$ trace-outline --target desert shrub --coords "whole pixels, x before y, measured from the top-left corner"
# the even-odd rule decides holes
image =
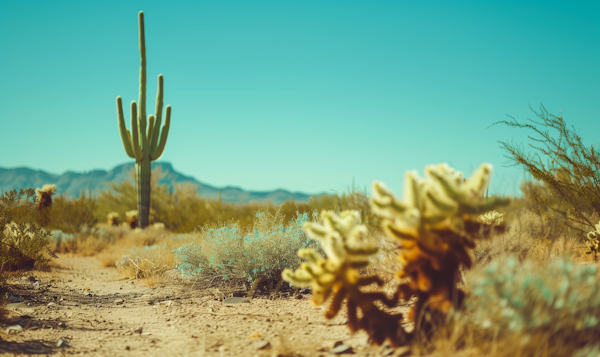
[[[39,217],[39,213],[36,208],[37,200],[34,189],[23,189],[8,192],[0,196],[0,276],[2,271],[30,269],[34,267],[44,267],[56,255],[46,247],[49,241],[50,233],[45,231],[40,227],[36,225],[36,221]]]
[[[208,276],[221,276],[225,279],[232,279],[250,282],[258,278],[268,281],[280,280],[281,272],[284,268],[295,268],[299,266],[301,261],[295,253],[300,248],[312,247],[318,249],[318,243],[305,235],[302,224],[311,220],[311,216],[306,213],[297,213],[295,218],[286,223],[283,215],[279,212],[257,211],[255,215],[253,227],[250,231],[243,230],[237,223],[223,224],[208,224],[200,229],[194,242],[182,246],[174,251],[178,263],[178,269],[189,278],[201,275]],[[316,213],[312,213],[312,221],[316,218]]]
[[[94,227],[98,222],[95,212],[97,208],[96,202],[92,197],[87,197],[82,190],[80,198],[69,199],[65,195],[54,198],[50,211],[50,219],[47,227],[51,230],[60,230],[66,233],[79,233],[85,227]]]
[[[62,253],[69,253],[78,254],[84,256],[92,256],[98,253],[111,244],[115,243],[115,237],[111,234],[97,227],[89,227],[85,225],[76,233],[66,233],[60,230],[55,230],[51,231],[52,234],[50,244],[55,252]]]
[[[522,262],[516,257],[510,256],[495,260],[473,277],[471,294],[465,302],[465,308],[455,313],[452,318],[455,324],[455,336],[464,336],[456,340],[457,346],[465,342],[467,338],[476,340],[481,355],[489,355],[494,343],[502,347],[497,355],[510,356],[516,353],[521,355],[570,356],[577,350],[600,336],[600,275],[596,266],[592,264],[578,266],[565,258],[559,258],[547,264],[542,264],[529,260]]]
[[[539,203],[555,213],[554,218],[561,220],[563,224],[570,228],[585,233],[597,222],[600,215],[600,154],[594,146],[586,147],[574,128],[568,128],[566,122],[562,116],[562,112],[558,115],[550,114],[541,104],[539,113],[529,107],[537,116],[538,120],[528,119],[529,123],[520,123],[510,115],[511,121],[500,121],[493,124],[504,124],[511,127],[527,129],[537,134],[539,138],[529,137],[537,143],[528,145],[537,151],[532,155],[517,146],[506,142],[500,142],[515,166],[520,166],[535,179],[543,182],[553,195],[561,198],[550,198],[543,192],[531,191],[530,200]],[[558,139],[552,136],[547,128],[552,129],[558,134]],[[543,162],[540,154],[547,158],[547,163]]]
[[[174,257],[169,247],[166,244],[162,245],[155,245],[140,247],[131,247],[115,264],[120,273],[124,276],[130,279],[146,279],[159,276],[166,271],[172,269],[174,265]]]

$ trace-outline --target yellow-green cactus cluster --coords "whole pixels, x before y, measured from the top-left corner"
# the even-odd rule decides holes
[[[496,197],[484,198],[494,168],[489,164],[483,164],[467,179],[446,164],[428,165],[425,170],[426,178],[420,178],[415,170],[406,173],[402,200],[397,198],[382,182],[374,182],[371,206],[375,214],[382,218],[382,227],[388,236],[400,243],[399,259],[403,269],[398,274],[399,278],[409,280],[399,286],[400,298],[407,299],[417,295],[418,300],[409,314],[409,319],[415,319],[426,304],[432,309],[446,312],[462,299],[462,293],[453,296],[456,276],[460,265],[470,269],[472,262],[467,249],[474,248],[476,239],[481,239],[492,228],[484,226],[477,218],[481,214],[508,203],[508,199]],[[492,227],[498,231],[502,227]]]
[[[107,218],[108,224],[112,226],[119,226],[120,222],[119,221],[119,213],[115,212],[110,212],[109,214],[108,212]]]
[[[595,225],[596,230],[592,231],[587,234],[587,239],[586,244],[589,250],[585,253],[588,254],[593,254],[594,256],[594,260],[596,260],[597,256],[597,255],[600,251],[600,223],[599,223]]]
[[[470,269],[472,262],[467,249],[474,248],[476,239],[483,239],[490,230],[502,231],[501,218],[491,213],[483,216],[493,220],[493,225],[484,224],[480,216],[508,203],[509,199],[497,198],[484,198],[492,173],[492,165],[482,164],[468,180],[445,163],[426,167],[426,178],[420,178],[415,170],[406,173],[403,200],[398,199],[382,182],[373,182],[373,196],[370,202],[373,211],[380,219],[381,225],[386,234],[399,243],[399,259],[403,267],[397,276],[404,280],[392,298],[378,291],[362,292],[359,287],[375,283],[380,286],[384,283],[378,275],[360,276],[359,269],[369,265],[368,258],[377,252],[377,247],[367,242],[367,228],[360,224],[360,214],[355,211],[342,211],[339,217],[328,211],[321,212],[323,225],[312,223],[303,224],[308,236],[319,241],[327,257],[323,257],[311,249],[300,249],[298,255],[307,260],[295,271],[283,270],[282,278],[298,287],[311,287],[313,291],[312,303],[322,305],[332,296],[332,302],[326,314],[326,318],[333,318],[340,311],[343,300],[347,300],[348,326],[351,331],[366,330],[373,343],[380,344],[387,340],[394,345],[402,345],[419,335],[419,330],[408,333],[400,326],[403,314],[391,315],[378,308],[374,301],[379,301],[389,307],[397,306],[399,298],[406,300],[416,296],[417,302],[408,314],[409,319],[415,320],[427,306],[428,311],[445,313],[452,307],[460,304],[464,293],[456,290],[456,280],[460,265]],[[422,324],[416,324],[416,330],[424,328]],[[359,319],[356,311],[360,309],[362,313]]]
[[[132,210],[126,212],[126,216],[129,223],[131,229],[135,229],[138,228],[139,225],[138,220],[138,210]]]
[[[312,302],[316,305],[321,305],[329,298],[335,285],[340,285],[344,281],[354,285],[359,278],[358,269],[366,267],[369,263],[368,258],[377,252],[378,248],[368,243],[366,239],[367,231],[366,227],[360,224],[360,214],[356,211],[341,211],[339,218],[335,213],[328,211],[323,211],[321,215],[324,225],[307,222],[303,224],[308,237],[319,241],[328,258],[323,258],[317,251],[311,248],[300,249],[297,254],[308,261],[303,263],[295,272],[289,269],[283,270],[283,279],[299,287],[311,287],[313,294]]]
[[[494,210],[489,212],[488,212],[478,217],[479,221],[488,225],[501,225],[504,219],[504,215]]]
[[[397,305],[397,296],[391,299],[381,292],[362,292],[359,287],[375,283],[382,286],[383,282],[377,275],[360,277],[359,270],[369,264],[368,258],[378,252],[378,248],[367,241],[367,228],[361,224],[359,211],[341,211],[339,217],[331,211],[323,211],[321,214],[323,225],[308,222],[304,223],[306,234],[311,238],[319,241],[327,257],[323,257],[314,249],[299,249],[298,255],[307,260],[295,271],[286,268],[281,274],[284,280],[298,287],[311,287],[313,292],[312,303],[316,305],[322,305],[333,295],[331,304],[325,315],[328,319],[335,317],[341,308],[342,302],[347,298],[348,326],[352,332],[365,329],[375,344],[380,344],[387,339],[397,346],[404,343],[409,337],[399,325],[402,315],[389,315],[378,309],[374,302],[378,300],[391,307]],[[358,309],[362,310],[362,317],[358,317]]]

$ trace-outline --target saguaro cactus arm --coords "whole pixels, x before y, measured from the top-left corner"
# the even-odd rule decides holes
[[[151,160],[155,160],[159,158],[164,150],[169,130],[170,124],[171,106],[166,106],[166,113],[165,122],[162,128],[162,131],[160,137],[160,141],[152,153]],[[156,124],[155,128],[158,128],[158,124]],[[159,132],[155,129],[155,133]]]
[[[120,95],[117,98],[117,105],[118,117],[119,129],[123,145],[126,152],[128,156],[132,158],[136,158],[134,153],[132,149],[131,136],[129,130],[126,129],[123,112],[122,105],[122,101]]]
[[[132,100],[131,107],[131,131],[133,132],[132,141],[131,143],[136,160],[143,160],[143,155],[141,148],[140,150],[140,145],[138,128],[137,109],[136,102]]]
[[[163,99],[163,88],[164,80],[162,75],[158,75],[158,86],[155,111],[154,115],[155,115],[154,125],[150,127],[149,134],[152,137],[148,139],[151,141],[151,152],[153,152],[156,148],[157,143],[159,134],[162,115]]]

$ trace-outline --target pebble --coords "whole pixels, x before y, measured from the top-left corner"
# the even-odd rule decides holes
[[[118,299],[114,301],[116,305],[119,305],[124,303],[124,300],[122,299]]]
[[[250,303],[250,300],[246,299],[248,298],[238,297],[231,297],[223,300],[223,303],[226,304],[235,304],[246,303]]]
[[[17,333],[23,331],[23,330],[22,326],[18,325],[12,325],[14,326],[10,326],[6,329],[6,333],[9,334],[13,332]]]
[[[162,301],[158,304],[161,306],[166,307],[170,307],[173,303],[173,301],[169,300],[165,301]]]
[[[265,349],[271,346],[269,341],[259,341],[261,342],[257,342],[254,346],[256,350],[260,350]]]
[[[333,354],[352,353],[353,353],[352,348],[353,347],[343,344],[340,345],[330,350],[329,352]]]

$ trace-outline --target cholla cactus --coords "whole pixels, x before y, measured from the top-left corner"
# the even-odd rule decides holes
[[[56,193],[56,186],[53,184],[46,184],[41,188],[36,189],[37,193],[38,200],[37,204],[37,208],[40,213],[40,215],[38,219],[38,223],[43,227],[47,227],[50,222],[50,213],[48,210],[52,205],[52,195]]]
[[[39,199],[38,204],[38,209],[42,209],[44,208],[51,207],[52,205],[52,197],[56,192],[56,185],[52,184],[46,184],[40,189],[40,188],[36,189],[38,198]]]
[[[341,308],[342,302],[347,298],[348,326],[352,332],[362,329],[366,330],[375,344],[381,344],[387,338],[395,345],[399,345],[407,341],[409,337],[399,325],[402,315],[389,315],[377,308],[373,301],[380,301],[390,307],[395,306],[397,302],[397,297],[390,299],[382,292],[362,292],[359,287],[375,283],[381,286],[384,282],[376,275],[360,277],[359,270],[369,265],[369,257],[377,252],[378,248],[367,241],[367,228],[360,224],[360,212],[347,210],[341,212],[339,217],[331,211],[323,211],[321,215],[324,225],[306,222],[304,226],[307,235],[311,238],[319,241],[327,256],[326,260],[314,249],[306,248],[298,250],[298,255],[308,261],[301,264],[300,268],[295,271],[286,268],[281,274],[284,280],[299,287],[312,287],[313,297],[311,301],[314,305],[322,305],[333,295],[332,302],[325,316],[329,319],[334,318]],[[359,308],[362,312],[362,317],[358,319],[357,312]]]
[[[139,224],[138,223],[138,211],[136,210],[126,211],[126,216],[129,223],[130,228],[133,229],[134,229],[138,228]]]
[[[495,211],[491,211],[479,216],[478,219],[479,221],[488,225],[499,225],[503,222],[504,218],[504,215],[494,210]]]
[[[109,214],[108,212],[107,218],[108,224],[112,226],[116,226],[118,227],[120,223],[119,218],[119,213],[115,212],[110,212]]]
[[[297,255],[308,260],[294,272],[288,269],[282,272],[283,279],[299,287],[311,287],[313,291],[312,302],[317,305],[323,304],[331,295],[333,299],[325,317],[334,318],[340,309],[342,302],[347,299],[348,325],[352,332],[361,329],[366,330],[374,344],[380,344],[387,340],[396,347],[412,340],[431,325],[417,322],[413,332],[407,333],[400,325],[402,314],[390,315],[379,309],[373,302],[379,301],[390,307],[396,306],[400,297],[406,301],[415,296],[419,298],[408,314],[409,319],[416,320],[427,311],[441,315],[460,305],[464,294],[456,289],[459,267],[471,268],[472,262],[468,250],[475,247],[475,240],[486,238],[490,231],[503,231],[503,226],[483,224],[477,217],[511,201],[501,198],[484,198],[492,172],[492,165],[484,164],[468,179],[445,164],[426,167],[426,179],[421,179],[415,171],[407,171],[404,186],[404,198],[400,200],[381,182],[373,182],[373,196],[370,202],[373,212],[380,217],[381,225],[386,234],[400,244],[399,260],[404,268],[396,275],[404,281],[390,299],[382,292],[363,292],[358,288],[374,283],[382,286],[383,280],[376,275],[360,277],[359,270],[369,264],[368,258],[377,252],[377,248],[367,242],[367,228],[360,224],[360,215],[354,211],[343,211],[339,217],[328,211],[322,213],[323,225],[304,223],[307,236],[320,241],[327,258],[322,257],[311,249],[300,249]],[[358,318],[357,309],[362,310],[362,318]]]
[[[597,261],[597,255],[600,250],[600,223],[596,225],[595,226],[596,230],[592,231],[587,234],[587,239],[586,244],[589,250],[585,253],[588,254],[593,254],[594,256],[594,261]]]
[[[503,231],[503,226],[486,226],[477,220],[477,215],[509,203],[509,199],[497,198],[483,198],[491,177],[492,165],[483,163],[466,181],[460,172],[456,171],[445,164],[426,166],[426,179],[419,178],[415,171],[406,172],[403,200],[399,200],[380,182],[373,182],[373,197],[370,202],[374,213],[382,218],[382,227],[387,235],[400,243],[399,259],[403,269],[398,274],[399,278],[409,280],[399,285],[399,296],[406,301],[416,295],[418,300],[409,313],[407,318],[414,320],[420,317],[424,307],[446,313],[452,306],[456,307],[461,303],[464,293],[455,290],[458,270],[461,265],[468,269],[473,264],[467,249],[475,248],[475,239],[483,239],[490,230]]]

